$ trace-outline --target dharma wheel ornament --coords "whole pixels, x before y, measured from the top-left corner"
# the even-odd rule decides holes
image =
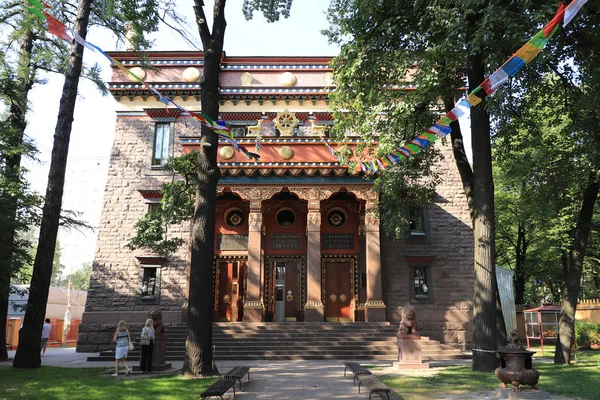
[[[291,136],[294,129],[298,124],[299,120],[297,118],[294,113],[286,109],[282,112],[278,113],[274,121],[275,125],[279,130],[282,136]]]

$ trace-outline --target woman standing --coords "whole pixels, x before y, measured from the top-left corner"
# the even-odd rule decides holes
[[[143,329],[142,329],[140,342],[141,346],[141,350],[140,367],[142,373],[147,372],[151,372],[152,368],[153,344],[155,338],[155,334],[153,326],[153,320],[150,318],[148,318]]]
[[[113,340],[116,344],[115,357],[115,372],[112,376],[119,376],[119,362],[121,361],[126,368],[126,375],[128,375],[131,371],[126,362],[126,358],[128,354],[130,338],[129,331],[127,330],[125,320],[119,321],[117,329],[114,335]]]

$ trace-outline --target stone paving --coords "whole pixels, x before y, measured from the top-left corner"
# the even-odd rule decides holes
[[[242,392],[238,391],[236,382],[236,400],[243,400],[367,400],[369,396],[368,392],[358,393],[351,372],[344,378],[342,361],[331,360],[327,361],[221,361],[216,364],[221,373],[226,372],[235,365],[250,365],[250,383],[245,376],[242,382]],[[553,400],[566,400],[570,398],[554,396],[542,391],[523,391],[516,394],[510,390],[499,390],[489,392],[461,394],[440,393],[434,397],[424,397],[423,400],[431,399],[442,400],[489,400],[512,399]],[[49,348],[42,358],[42,365],[50,365],[73,368],[107,367],[107,376],[114,372],[114,362],[89,362],[85,359],[91,354],[83,353],[76,353],[74,348]],[[424,370],[409,370],[401,371],[389,361],[365,361],[361,363],[380,367],[372,371],[376,375],[393,374],[406,375],[430,376],[439,372],[443,366],[454,365],[470,365],[470,360],[454,360],[450,361],[429,362],[432,368]],[[183,361],[174,361],[170,370],[152,375],[136,373],[125,376],[123,372],[117,379],[144,379],[153,375],[175,373],[183,367]],[[231,389],[223,398],[229,400],[233,399],[233,392]],[[14,357],[14,351],[9,351],[9,357]],[[0,365],[10,365],[10,362],[0,362]],[[131,361],[129,365],[136,365],[138,361]],[[373,399],[381,398],[374,394]]]

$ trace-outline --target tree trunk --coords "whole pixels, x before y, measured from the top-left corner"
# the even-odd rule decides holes
[[[17,218],[18,203],[15,196],[7,193],[0,198],[0,211],[2,215],[3,225],[0,231],[0,360],[5,360],[9,357],[6,348],[6,328],[10,291],[10,281],[13,265],[14,242],[18,223]],[[12,130],[8,133],[9,139],[5,145],[11,148],[18,149],[23,143],[24,133],[27,125],[26,118],[28,93],[32,87],[35,74],[31,69],[31,53],[35,36],[31,30],[26,30],[22,36],[19,51],[17,75],[17,86],[20,90],[14,94],[20,98],[13,98],[10,108],[9,120]],[[16,153],[7,157],[4,172],[6,181],[12,183],[21,182],[21,163],[22,153],[18,150]]]
[[[80,74],[82,69],[83,46],[73,41],[71,45],[70,59],[64,82],[55,132],[50,168],[37,250],[34,265],[24,323],[20,333],[20,345],[17,350],[13,367],[36,368],[41,364],[40,354],[42,325],[44,321],[49,290],[61,208],[66,166],[74,111]],[[82,38],[86,38],[91,0],[79,0],[75,26],[75,30]]]
[[[579,293],[584,259],[590,232],[592,219],[594,212],[594,208],[598,195],[600,184],[598,177],[599,171],[592,171],[589,175],[577,224],[574,231],[574,235],[569,257],[569,271],[567,276],[565,290],[563,294],[563,302],[559,324],[558,335],[554,360],[554,364],[570,364],[571,358],[571,347],[574,337],[574,326],[577,301]]]
[[[526,257],[527,243],[525,228],[521,222],[518,226],[517,246],[516,250],[515,273],[515,304],[524,304],[525,278],[525,270],[524,265]]]
[[[217,161],[218,137],[216,133],[202,125],[202,135],[200,148],[198,153],[197,186],[192,234],[192,243],[190,267],[188,311],[188,327],[185,358],[183,371],[185,375],[198,376],[208,376],[216,374],[213,368],[212,335],[213,284],[215,208],[217,185],[220,174]],[[201,82],[201,100],[202,112],[214,120],[218,119],[219,105],[219,79],[221,55],[226,24],[224,14],[225,0],[215,1],[213,14],[214,18],[212,35],[208,30],[201,0],[195,0],[194,8],[204,49],[204,72]]]
[[[474,259],[474,271],[475,275],[474,290],[473,323],[473,340],[474,344],[472,366],[472,370],[483,372],[493,371],[496,367],[497,331],[499,325],[496,321],[498,317],[497,284],[495,269],[494,193],[490,136],[490,123],[489,116],[483,104],[471,109],[471,120],[473,163],[473,221],[475,254]],[[485,79],[483,57],[480,51],[472,50],[469,45],[467,59],[468,79],[470,92],[478,86]],[[467,44],[478,41],[476,34],[480,21],[480,13],[474,13],[472,17],[468,18],[467,36]],[[483,91],[479,91],[478,96],[484,95]]]

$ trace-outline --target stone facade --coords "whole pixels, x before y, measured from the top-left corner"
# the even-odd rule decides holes
[[[325,204],[332,203],[329,199],[342,194],[361,217],[352,217],[353,228],[345,231],[358,245],[345,255],[354,268],[351,279],[355,286],[352,321],[387,321],[398,325],[404,304],[412,303],[417,311],[420,333],[458,348],[470,348],[473,287],[473,236],[466,200],[449,145],[437,142],[446,158],[437,166],[444,171],[444,179],[425,215],[425,231],[416,236],[408,234],[405,240],[394,240],[379,232],[379,221],[372,212],[378,204],[368,182],[361,181],[358,173],[339,166],[320,138],[329,114],[325,86],[328,60],[320,58],[272,59],[232,58],[230,67],[225,57],[222,79],[222,112],[230,118],[251,118],[273,119],[277,113],[289,109],[304,122],[299,132],[307,138],[280,139],[274,136],[263,144],[261,163],[251,163],[239,154],[219,161],[225,178],[220,185],[220,193],[235,197],[229,205],[239,205],[248,220],[243,230],[232,230],[220,224],[216,233],[250,235],[247,251],[216,251],[216,259],[240,260],[248,263],[243,285],[247,295],[239,306],[244,309],[243,320],[268,320],[270,296],[269,266],[286,253],[271,251],[272,261],[268,261],[267,232],[279,232],[266,208],[272,209],[272,199],[285,192],[292,209],[307,213],[298,219],[303,225],[296,230],[308,237],[298,249],[288,253],[307,263],[298,269],[302,287],[297,295],[304,301],[298,320],[325,320],[327,288],[320,271],[326,261],[345,256],[343,250],[321,250],[321,234],[327,233]],[[199,130],[197,121],[164,111],[164,106],[140,88],[123,88],[128,81],[122,71],[115,69],[111,91],[118,101],[115,132],[98,236],[96,253],[85,312],[79,329],[78,351],[99,351],[109,346],[117,321],[124,318],[134,331],[141,327],[151,309],[160,307],[165,324],[181,323],[188,290],[187,277],[189,246],[183,246],[166,260],[142,250],[131,251],[124,247],[135,232],[135,224],[156,200],[162,184],[172,178],[151,163],[156,122],[170,122],[170,154],[180,154],[193,147]],[[164,73],[157,78],[151,70],[145,80],[180,81],[179,76],[186,70],[180,63],[201,59],[201,53],[172,53],[169,59],[181,61],[157,63]],[[271,95],[257,90],[253,98],[235,86],[273,87],[290,85],[279,78],[288,69],[293,70],[302,86],[315,88],[282,95],[274,88]],[[198,101],[193,90],[174,92],[173,99],[191,110],[197,110]],[[412,290],[415,267],[426,274],[428,292],[416,297]],[[156,293],[145,297],[141,289],[149,272],[155,273]],[[191,226],[185,225],[169,228],[169,235],[189,239]],[[288,161],[281,161],[282,145],[292,148],[293,157]],[[135,56],[115,52],[115,58],[125,61]],[[220,221],[227,206],[220,205]],[[242,71],[245,67],[253,73],[250,78]],[[166,56],[149,54],[151,59]],[[276,175],[282,184],[273,183]]]

